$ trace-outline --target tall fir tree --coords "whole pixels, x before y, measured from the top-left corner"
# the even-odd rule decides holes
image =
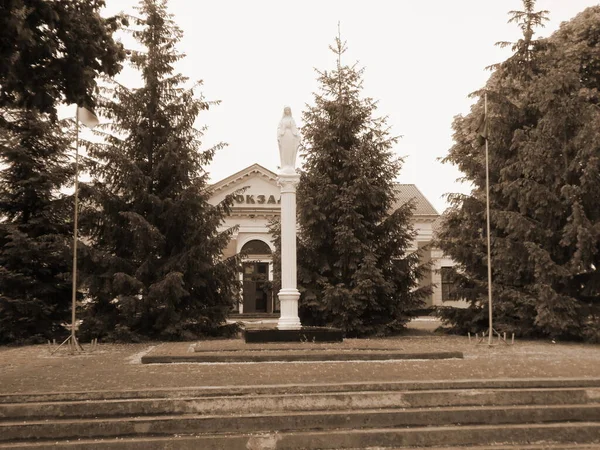
[[[598,316],[598,267],[597,212],[593,204],[598,201],[597,181],[591,181],[599,172],[596,158],[598,133],[597,97],[580,94],[598,89],[596,67],[587,64],[599,56],[596,49],[598,9],[593,7],[565,25],[549,39],[532,40],[532,29],[542,21],[546,11],[533,13],[533,1],[525,1],[525,11],[511,12],[520,21],[525,37],[514,45],[515,54],[505,62],[497,65],[485,89],[489,94],[490,201],[491,205],[493,289],[495,325],[498,329],[523,335],[543,335],[598,339],[598,325],[593,325]],[[482,112],[480,101],[467,117],[459,117],[454,121],[455,143],[446,160],[457,165],[475,186],[471,196],[455,197],[439,237],[440,247],[460,264],[458,278],[473,304],[466,312],[448,312],[446,317],[460,328],[475,330],[487,314],[487,306],[481,294],[486,285],[485,240],[479,231],[485,228],[484,187],[485,178],[482,147],[476,136],[475,125]]]
[[[0,343],[15,342],[37,342],[59,337],[62,322],[68,320],[71,301],[71,221],[72,207],[68,197],[59,191],[73,180],[73,171],[68,158],[71,141],[68,130],[63,130],[59,123],[53,123],[47,115],[32,111],[3,108],[0,117],[0,163],[3,167],[0,173],[0,286]]]
[[[520,269],[529,263],[523,242],[511,239],[500,223],[513,223],[517,216],[513,214],[519,208],[502,193],[502,186],[517,186],[514,182],[520,175],[519,165],[515,166],[517,151],[512,142],[515,131],[533,128],[539,119],[536,110],[528,100],[526,87],[539,70],[538,60],[544,41],[533,39],[535,28],[546,20],[547,11],[534,12],[534,2],[526,0],[522,11],[510,11],[510,23],[516,22],[524,36],[515,42],[497,42],[499,47],[511,47],[513,54],[505,61],[489,67],[493,72],[485,88],[470,95],[480,97],[468,117],[458,116],[453,124],[455,142],[444,162],[455,164],[474,186],[471,195],[449,195],[451,207],[444,213],[443,225],[439,234],[438,245],[458,263],[454,276],[462,296],[472,302],[470,310],[464,311],[451,308],[442,310],[443,317],[454,323],[464,331],[479,331],[488,327],[487,272],[486,204],[485,142],[478,130],[484,115],[484,91],[488,98],[487,132],[489,140],[490,218],[494,316],[496,325],[505,331],[527,333],[534,330],[534,298],[522,295],[522,287],[532,282],[529,271]]]
[[[0,158],[2,165],[0,186],[0,342],[15,342],[38,341],[55,337],[62,332],[61,323],[68,319],[71,293],[71,230],[72,199],[60,191],[73,181],[73,171],[68,156],[70,141],[68,126],[57,121],[56,106],[63,101],[93,106],[97,75],[103,74],[115,75],[125,54],[120,43],[114,42],[113,35],[122,22],[122,17],[102,18],[99,13],[105,1],[61,0],[16,0],[0,3]]]
[[[165,0],[142,0],[138,8],[141,18],[131,19],[138,28],[133,35],[147,50],[132,52],[131,64],[142,73],[143,87],[132,90],[116,84],[112,90],[112,98],[103,103],[101,112],[111,120],[105,145],[90,146],[90,154],[100,162],[94,167],[99,179],[90,187],[93,200],[87,216],[91,239],[95,244],[90,261],[89,295],[92,301],[88,309],[87,331],[102,335],[114,329],[113,337],[120,338],[137,335],[165,338],[188,338],[215,331],[224,320],[236,293],[237,259],[221,260],[221,253],[231,238],[231,231],[217,232],[231,204],[230,198],[216,206],[209,204],[208,175],[204,169],[222,143],[206,151],[200,150],[202,132],[193,127],[199,113],[209,109],[211,103],[194,95],[194,88],[185,88],[188,78],[174,72],[173,64],[184,56],[174,49],[182,34],[169,15]]]
[[[331,325],[343,329],[349,337],[391,333],[402,329],[414,309],[420,306],[426,290],[417,288],[420,274],[418,255],[409,250],[415,234],[411,226],[412,204],[408,203],[391,212],[396,197],[394,180],[398,175],[403,160],[394,156],[392,149],[398,138],[390,136],[385,118],[375,118],[376,104],[372,99],[361,97],[363,71],[341,63],[345,45],[338,36],[331,48],[337,58],[337,67],[332,71],[319,72],[320,92],[314,95],[314,104],[303,113],[304,125],[302,129],[305,163],[298,190],[298,216],[300,235],[298,246],[299,283],[302,294],[300,308],[303,323]]]

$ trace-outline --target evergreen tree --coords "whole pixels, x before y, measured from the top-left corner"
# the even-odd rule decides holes
[[[57,124],[53,124],[46,115],[32,111],[3,109],[0,118],[0,164],[4,167],[0,173],[0,286],[0,343],[15,342],[37,342],[57,337],[61,330],[61,322],[68,320],[71,301],[71,246],[72,232],[70,220],[72,209],[70,200],[59,192],[61,188],[69,184],[73,178],[73,171],[67,159],[67,153],[72,140]]]
[[[418,254],[408,252],[415,233],[411,227],[412,204],[406,204],[395,211],[390,211],[395,203],[395,180],[401,167],[402,160],[394,157],[391,146],[398,140],[389,134],[385,118],[375,118],[376,103],[370,98],[361,98],[362,70],[342,64],[341,59],[346,47],[338,37],[332,50],[337,55],[337,68],[332,71],[319,72],[320,92],[314,95],[315,104],[303,113],[304,125],[302,131],[306,159],[298,190],[298,207],[300,234],[298,246],[299,284],[302,290],[301,315],[304,324],[326,324],[339,327],[352,336],[390,333],[401,329],[409,318],[412,310],[419,306],[425,291],[417,288],[419,275]]]
[[[456,164],[474,186],[471,195],[453,195],[449,197],[451,207],[445,212],[438,245],[458,263],[454,276],[462,297],[473,302],[467,311],[448,309],[442,310],[443,317],[457,325],[463,331],[477,332],[488,327],[487,262],[485,168],[485,142],[477,132],[484,113],[483,94],[487,92],[488,102],[487,126],[489,137],[490,217],[492,251],[494,322],[498,328],[508,332],[531,333],[534,329],[534,298],[523,295],[522,287],[531,283],[530,271],[522,268],[529,264],[523,241],[510,238],[510,232],[502,223],[514,229],[515,213],[519,209],[502,191],[503,187],[519,189],[517,180],[521,175],[516,149],[513,145],[514,130],[526,130],[537,125],[538,115],[528,98],[526,86],[539,71],[539,56],[546,43],[533,39],[533,30],[546,20],[547,11],[534,12],[534,1],[524,1],[524,11],[510,11],[510,22],[517,22],[523,33],[523,38],[514,43],[498,42],[501,47],[510,46],[514,53],[506,61],[489,67],[493,72],[485,88],[471,94],[480,98],[467,117],[458,116],[453,123],[455,144],[443,162]]]
[[[216,207],[208,203],[207,174],[203,168],[222,145],[200,152],[202,132],[193,127],[199,113],[212,104],[194,96],[194,88],[186,88],[187,77],[174,73],[173,64],[183,57],[174,49],[182,34],[168,13],[165,0],[142,0],[138,9],[142,18],[131,19],[139,28],[133,34],[145,48],[144,52],[132,51],[131,64],[142,73],[143,87],[131,90],[117,84],[112,90],[113,97],[105,102],[101,110],[111,121],[105,145],[91,146],[89,153],[100,162],[94,169],[100,178],[90,188],[95,201],[87,213],[91,239],[95,244],[90,261],[93,274],[89,281],[89,294],[92,301],[88,311],[87,331],[102,335],[114,328],[113,337],[140,335],[168,338],[185,338],[212,332],[223,322],[236,294],[237,259],[222,261],[220,257],[231,236],[231,232],[217,232],[231,204],[230,199]]]
[[[122,46],[111,37],[123,20],[119,17],[103,18],[98,13],[105,4],[104,0],[7,0],[0,3],[0,106],[34,109],[51,114],[56,114],[56,105],[62,101],[84,105],[93,106],[94,102],[92,95],[95,87],[95,79],[99,74],[114,75],[121,69],[120,63],[125,56]]]
[[[535,11],[535,0],[522,0],[523,4],[523,10],[515,10],[509,11],[510,18],[508,23],[516,23],[522,31],[522,38],[513,43],[506,41],[497,42],[496,45],[502,48],[511,47],[513,54],[504,62],[490,66],[490,69],[505,69],[504,75],[509,75],[515,79],[530,80],[538,72],[537,61],[537,53],[541,50],[546,49],[547,43],[543,40],[534,39],[535,28],[544,26],[544,22],[548,20],[549,11],[545,10]]]
[[[497,329],[524,335],[546,335],[598,339],[598,249],[597,230],[598,174],[598,118],[597,95],[586,95],[598,89],[598,67],[592,62],[599,56],[594,44],[598,39],[599,8],[588,9],[548,39],[535,41],[531,39],[533,26],[540,24],[546,12],[533,13],[533,1],[525,1],[525,11],[513,12],[513,17],[521,20],[524,37],[514,48],[516,52],[507,62],[497,65],[485,89],[489,92],[490,166],[490,200],[491,206],[494,324]],[[485,238],[479,230],[485,229],[485,177],[482,145],[477,140],[475,125],[482,113],[480,101],[467,117],[459,117],[454,121],[455,143],[446,160],[458,165],[475,187],[471,195],[454,197],[452,208],[446,213],[439,243],[443,250],[459,263],[459,279],[472,303],[468,311],[448,313],[446,317],[460,328],[483,326],[487,303],[482,294],[487,284],[485,254]]]

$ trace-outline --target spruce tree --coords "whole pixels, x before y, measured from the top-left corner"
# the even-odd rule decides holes
[[[298,190],[298,219],[300,231],[298,250],[299,284],[302,292],[300,313],[304,324],[326,324],[341,328],[350,336],[392,333],[403,328],[413,309],[418,307],[425,292],[417,288],[419,275],[419,255],[408,251],[415,234],[411,226],[412,204],[408,203],[391,212],[395,199],[395,181],[403,161],[393,155],[392,148],[398,139],[389,134],[385,118],[375,118],[376,104],[372,99],[361,97],[363,71],[353,66],[343,65],[341,61],[346,46],[338,37],[331,49],[337,57],[337,67],[332,71],[319,72],[320,91],[314,94],[314,104],[303,113],[304,125],[302,129],[305,163]]]
[[[525,11],[512,13],[520,19],[525,37],[514,46],[515,54],[505,62],[497,65],[485,89],[489,92],[490,198],[491,206],[494,321],[496,329],[526,335],[542,335],[598,339],[598,274],[597,207],[597,160],[593,156],[598,149],[598,111],[595,97],[581,94],[597,89],[597,68],[592,61],[599,55],[594,51],[597,34],[598,7],[589,9],[568,23],[550,38],[533,41],[531,30],[540,23],[546,12],[533,13],[533,2],[525,1]],[[468,311],[448,313],[446,317],[460,328],[483,326],[487,305],[482,293],[487,284],[485,261],[485,239],[480,230],[485,229],[483,150],[475,131],[482,107],[480,101],[466,117],[459,117],[454,121],[455,143],[446,160],[458,165],[475,187],[470,196],[455,197],[451,209],[446,213],[439,243],[443,250],[459,263],[459,279],[472,303]]]
[[[188,78],[174,72],[173,64],[184,56],[174,49],[182,34],[168,13],[165,0],[142,0],[138,9],[141,17],[131,19],[138,28],[133,34],[146,51],[132,51],[131,64],[142,73],[143,86],[135,90],[116,84],[112,89],[112,97],[103,102],[101,112],[111,121],[103,145],[90,146],[90,154],[99,161],[94,170],[99,179],[89,187],[92,195],[87,220],[94,249],[88,262],[92,275],[88,281],[91,303],[88,309],[87,331],[96,334],[105,334],[111,330],[114,338],[126,338],[138,335],[166,338],[188,338],[215,331],[224,320],[236,294],[237,259],[221,261],[221,253],[229,241],[231,232],[217,232],[231,204],[229,200],[217,206],[209,205],[208,176],[204,168],[220,145],[204,151],[200,149],[202,132],[193,127],[199,113],[208,109],[211,103],[195,96],[195,89],[187,87]]]
[[[485,142],[477,132],[484,113],[484,91],[488,98],[488,112],[490,199],[490,212],[493,296],[495,326],[504,331],[528,334],[535,329],[534,297],[524,295],[522,287],[532,282],[530,271],[523,268],[529,265],[523,241],[510,238],[510,229],[514,229],[519,207],[504,194],[503,188],[519,189],[517,180],[521,175],[516,149],[513,145],[515,130],[526,130],[537,125],[538,115],[528,98],[527,85],[539,71],[539,58],[545,42],[533,39],[535,28],[546,20],[547,11],[534,11],[534,2],[526,0],[523,11],[510,11],[509,23],[516,22],[524,35],[516,42],[497,42],[500,47],[511,47],[513,53],[506,61],[488,67],[494,71],[485,87],[470,95],[480,97],[468,117],[458,116],[453,124],[455,142],[444,162],[456,164],[474,186],[470,195],[450,195],[450,209],[445,212],[438,245],[458,263],[454,276],[460,296],[472,302],[469,311],[449,309],[441,311],[444,317],[464,331],[478,332],[488,328],[487,259],[485,169]]]
[[[0,286],[0,343],[15,342],[38,342],[59,337],[62,322],[69,319],[71,292],[71,242],[72,230],[71,226],[72,202],[59,191],[73,181],[73,170],[67,158],[71,141],[68,131],[61,129],[60,124],[52,123],[47,115],[32,111],[3,108],[0,117],[0,163],[3,167],[0,173]]]
[[[548,41],[548,49],[544,52],[542,76],[537,77],[531,85],[530,94],[539,112],[538,125],[517,142],[523,164],[528,195],[525,190],[510,192],[533,224],[528,231],[527,248],[533,264],[532,270],[535,282],[528,290],[536,299],[536,325],[544,334],[582,338],[600,342],[600,235],[600,218],[598,207],[600,200],[600,162],[598,158],[600,147],[600,114],[597,91],[600,86],[600,51],[597,44],[600,38],[600,6],[587,9],[562,27]]]

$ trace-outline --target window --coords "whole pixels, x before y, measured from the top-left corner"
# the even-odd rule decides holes
[[[457,284],[454,278],[452,267],[442,267],[441,270],[442,297],[442,301],[449,301],[460,300],[459,296],[457,292]]]
[[[271,255],[271,250],[268,244],[262,241],[258,240],[252,240],[243,245],[242,252],[247,254],[258,255]]]

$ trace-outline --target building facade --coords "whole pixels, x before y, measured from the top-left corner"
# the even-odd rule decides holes
[[[235,201],[230,215],[226,219],[222,229],[238,227],[222,256],[228,257],[244,251],[246,255],[242,265],[243,269],[240,278],[243,287],[236,310],[241,314],[260,313],[273,313],[278,311],[277,292],[272,292],[273,268],[273,260],[272,255],[275,250],[268,222],[280,216],[280,189],[277,183],[277,174],[257,164],[255,164],[212,185],[211,204],[217,204],[230,194],[235,194]],[[415,202],[413,225],[417,233],[412,250],[420,250],[422,261],[431,263],[430,268],[420,283],[424,285],[433,284],[433,293],[426,300],[426,306],[448,305],[453,306],[462,306],[462,302],[453,301],[448,294],[448,286],[442,283],[444,268],[452,265],[452,261],[431,245],[436,226],[439,222],[439,214],[414,184],[397,184],[397,207],[411,200]]]

